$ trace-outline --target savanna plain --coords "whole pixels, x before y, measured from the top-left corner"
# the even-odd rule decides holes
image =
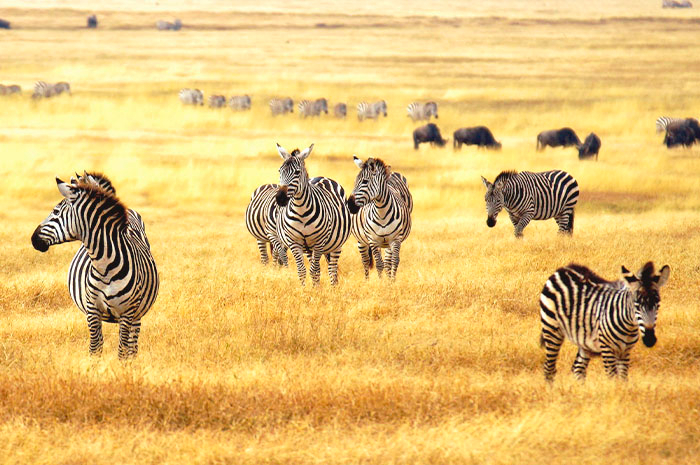
[[[289,463],[696,464],[700,459],[700,263],[700,148],[666,150],[653,124],[659,115],[700,117],[700,11],[662,11],[660,1],[465,2],[313,2],[106,2],[102,3],[47,1],[39,8],[10,0],[0,10],[14,28],[0,31],[0,83],[23,85],[22,95],[0,97],[0,463],[248,464]],[[407,177],[415,202],[412,234],[403,245],[397,281],[365,277],[352,237],[341,254],[339,286],[331,287],[324,269],[320,286],[300,287],[294,268],[263,267],[243,217],[251,192],[262,183],[278,182],[276,141],[290,150],[316,144],[306,163],[310,176],[329,176],[351,191],[357,170],[351,156],[379,156]],[[160,297],[143,320],[138,358],[125,364],[117,359],[117,326],[106,324],[103,356],[89,357],[87,322],[69,298],[65,275],[78,243],[59,245],[42,254],[31,248],[30,234],[61,198],[53,179],[85,170],[102,171],[111,178],[123,203],[142,214],[161,279]],[[543,381],[538,295],[550,273],[571,262],[583,263],[609,279],[617,279],[621,264],[635,270],[650,260],[671,267],[670,281],[662,290],[655,348],[634,347],[628,383],[607,379],[599,359],[592,360],[585,384],[576,382],[569,370],[576,348],[565,342],[553,386]],[[482,180],[508,170],[564,169],[576,177],[581,189],[573,237],[558,236],[554,221],[532,222],[518,241],[504,211],[494,229],[487,228]],[[449,140],[457,127],[487,125],[504,146],[500,152],[448,146],[413,148],[405,106],[414,100],[439,102],[439,128]],[[348,102],[348,119],[271,117],[266,101],[275,96]],[[537,132],[569,125],[583,137],[593,131],[603,139],[599,161],[578,161],[575,148],[534,150]],[[250,112],[182,106],[176,95],[183,86],[229,95],[249,93],[254,104]],[[30,97],[34,80],[69,81],[74,95],[34,101]],[[358,122],[353,108],[360,100],[387,100],[388,118]],[[154,30],[155,20],[179,17],[185,26],[178,32]],[[85,30],[85,17],[97,12],[99,29]]]

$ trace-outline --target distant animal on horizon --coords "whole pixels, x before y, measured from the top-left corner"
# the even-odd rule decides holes
[[[0,29],[10,29],[11,27],[11,25],[9,21],[2,19],[0,19]]]
[[[198,105],[202,106],[204,101],[204,95],[202,91],[198,89],[184,88],[179,91],[179,98],[182,103],[186,105]]]
[[[208,99],[208,106],[211,108],[222,108],[226,106],[226,97],[223,95],[211,95]]]
[[[182,25],[182,24],[180,19],[176,19],[173,23],[167,21],[161,20],[156,21],[156,26],[158,30],[173,30],[177,31],[181,29]]]
[[[543,150],[546,146],[554,147],[563,146],[561,147],[578,146],[582,143],[581,142],[574,130],[568,127],[565,127],[560,129],[544,131],[538,134],[536,150],[539,151]]]
[[[17,94],[21,93],[21,87],[18,85],[9,85],[7,86],[0,84],[0,95],[8,95]]]
[[[229,100],[228,104],[231,110],[238,111],[243,111],[251,109],[251,100],[250,96],[246,95],[238,95],[236,96],[232,96]]]
[[[559,233],[573,234],[574,226],[574,211],[579,195],[579,189],[577,181],[569,173],[559,170],[536,173],[525,171],[519,173],[515,171],[503,171],[498,175],[493,183],[481,176],[482,181],[486,189],[485,200],[487,212],[487,227],[495,227],[497,217],[501,210],[505,208],[514,227],[514,235],[519,238],[523,236],[523,230],[531,220],[543,220],[554,218],[559,227]]]
[[[655,124],[656,126],[656,132],[658,133],[666,131],[667,126],[671,123],[680,122],[685,120],[687,118],[670,117],[666,116],[662,116],[657,119]]]
[[[345,118],[347,114],[347,105],[344,103],[339,103],[334,106],[334,116],[337,118]]]
[[[700,127],[697,120],[693,118],[686,118],[686,119],[670,122],[667,126],[663,143],[669,148],[680,145],[687,147],[692,146],[696,140],[700,140]]]
[[[358,120],[362,121],[366,119],[378,119],[380,115],[387,117],[388,113],[388,107],[385,101],[382,100],[374,103],[360,102],[357,106],[357,112]]]
[[[491,131],[486,126],[477,126],[475,127],[463,128],[456,130],[453,134],[453,148],[456,150],[461,148],[462,144],[469,145],[475,145],[486,148],[500,150],[502,146],[501,142],[496,141]]]
[[[411,217],[413,202],[408,186],[406,178],[399,173],[393,171],[382,159],[370,158],[364,161],[353,155],[354,163],[361,169],[356,178],[354,188],[347,201],[347,205],[352,217],[352,233],[356,238],[364,269],[365,276],[367,280],[374,260],[380,278],[385,267],[389,279],[395,279],[400,259],[399,255],[402,242],[409,236],[411,228]],[[386,258],[382,259],[382,249],[387,249]]]
[[[326,98],[320,98],[313,101],[307,100],[303,100],[299,102],[298,107],[300,117],[306,118],[307,117],[319,116],[322,112],[328,115],[328,106]]]
[[[675,0],[663,0],[662,4],[662,8],[692,8],[693,4],[688,0],[679,1]]]
[[[273,116],[286,114],[287,113],[293,113],[294,105],[293,100],[289,97],[283,99],[281,98],[274,98],[269,101],[269,105],[271,112]]]
[[[258,187],[253,193],[245,214],[247,229],[256,240],[260,254],[262,264],[267,265],[269,261],[267,249],[269,245],[271,255],[273,262],[281,266],[288,266],[287,249],[279,238],[277,231],[277,223],[281,208],[276,201],[276,197],[279,188],[279,184],[265,184]]]
[[[413,132],[414,149],[418,151],[419,144],[429,142],[432,147],[435,143],[442,148],[448,141],[442,138],[439,128],[433,123],[429,123],[425,125],[417,128]]]
[[[594,155],[597,162],[598,156],[601,145],[601,141],[599,137],[594,133],[590,133],[586,138],[582,144],[578,146],[578,158],[582,160],[583,159],[592,158]]]
[[[416,102],[410,103],[407,107],[407,116],[409,117],[414,121],[427,120],[428,122],[432,116],[438,119],[438,106],[436,102],[430,101],[431,102],[422,103]]]
[[[560,268],[546,281],[539,298],[541,325],[540,345],[545,349],[544,375],[547,382],[552,382],[556,373],[556,364],[560,348],[566,338],[579,347],[572,368],[575,377],[581,381],[585,379],[588,365],[592,357],[601,356],[606,373],[611,377],[619,376],[623,381],[627,379],[632,349],[641,336],[645,347],[653,347],[657,341],[655,329],[660,299],[659,289],[666,284],[670,274],[670,267],[666,265],[656,274],[654,264],[650,260],[635,275],[621,266],[621,279],[617,281],[607,281],[585,266],[573,264]]]
[[[97,28],[98,24],[97,18],[94,14],[87,17],[87,28]]]
[[[52,97],[57,96],[63,93],[67,93],[71,96],[71,91],[70,84],[66,82],[59,82],[55,84],[48,83],[44,81],[37,81],[34,86],[34,91],[32,97],[33,99],[48,98]]]

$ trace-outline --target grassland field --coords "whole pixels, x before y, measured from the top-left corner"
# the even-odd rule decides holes
[[[700,148],[666,150],[653,124],[659,115],[700,117],[700,12],[661,10],[661,1],[577,1],[427,2],[235,2],[44,2],[40,5],[10,0],[0,5],[0,17],[12,21],[13,30],[0,30],[0,84],[21,84],[24,93],[0,99],[0,464],[314,464],[600,464],[697,464],[700,460],[700,319],[697,294],[700,281]],[[340,284],[332,289],[324,269],[320,286],[300,288],[294,268],[263,267],[243,215],[253,189],[278,179],[277,141],[288,149],[316,144],[307,164],[310,176],[329,176],[351,191],[357,170],[351,155],[381,157],[407,177],[415,202],[412,234],[403,245],[397,282],[364,277],[355,241],[347,241],[340,259]],[[111,178],[123,203],[142,214],[161,278],[159,299],[143,321],[138,359],[124,365],[117,358],[117,327],[106,324],[103,356],[89,357],[87,322],[68,297],[66,271],[78,244],[57,245],[43,255],[31,247],[30,234],[61,198],[53,181],[83,170],[103,171]],[[635,347],[628,383],[607,379],[600,360],[592,360],[585,385],[575,381],[569,371],[576,349],[566,342],[553,386],[545,385],[541,367],[538,297],[546,278],[559,267],[575,260],[614,280],[622,265],[636,270],[649,260],[672,267],[659,314],[655,348]],[[575,176],[581,188],[573,238],[559,236],[554,221],[532,222],[518,241],[504,212],[493,230],[487,227],[481,176],[491,179],[504,169],[539,171],[562,168]],[[486,124],[503,144],[503,151],[422,147],[414,152],[406,104],[431,98],[440,104],[438,124],[445,138],[461,127]],[[266,102],[275,95],[348,102],[348,119],[271,117]],[[574,148],[534,151],[537,132],[569,125],[582,137],[593,131],[603,139],[599,161],[579,162]],[[228,95],[249,93],[253,109],[244,113],[180,105],[176,92],[185,86]],[[74,95],[32,101],[31,86],[38,80],[70,82]],[[386,99],[389,117],[358,123],[353,110],[360,100]],[[180,17],[185,27],[179,32],[156,32],[155,20]],[[85,17],[97,12],[99,29],[85,30]]]

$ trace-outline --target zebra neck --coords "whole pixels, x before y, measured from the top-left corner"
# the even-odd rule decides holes
[[[99,227],[93,229],[89,229],[82,242],[90,258],[92,267],[100,274],[104,276],[108,274],[110,270],[110,264],[112,264],[123,249],[126,241],[125,236],[125,228],[113,221],[108,220]]]
[[[504,205],[507,207],[511,207],[515,206],[517,199],[521,196],[523,188],[522,190],[519,186],[515,184],[514,180],[508,180],[508,182],[503,186]]]
[[[307,178],[306,182],[300,180],[299,186],[293,197],[291,198],[290,202],[294,208],[300,209],[299,208],[303,209],[308,206],[311,202],[311,192],[310,185]]]
[[[630,333],[639,328],[639,322],[638,322],[634,306],[633,293],[627,288],[620,290],[621,296],[622,311],[620,316],[621,320],[617,323],[623,325]]]
[[[378,213],[380,217],[386,217],[393,209],[394,199],[390,194],[387,181],[386,181],[381,184],[379,193],[372,202]]]

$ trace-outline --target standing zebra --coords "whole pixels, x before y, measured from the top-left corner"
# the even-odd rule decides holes
[[[184,88],[179,91],[179,98],[182,103],[186,105],[203,105],[204,97],[202,90],[196,89]]]
[[[208,99],[208,106],[211,108],[222,108],[226,106],[226,97],[223,95],[211,95]]]
[[[406,178],[399,173],[395,172],[380,159],[369,158],[364,162],[354,155],[354,162],[361,169],[356,178],[354,189],[347,202],[349,211],[352,215],[352,233],[358,241],[358,248],[362,259],[366,280],[369,276],[369,270],[372,265],[372,257],[376,262],[377,270],[380,278],[384,267],[381,252],[381,248],[389,248],[386,256],[387,274],[391,279],[395,279],[399,261],[400,244],[410,235],[413,204]]]
[[[71,91],[70,84],[67,82],[59,82],[53,85],[53,94],[55,95],[59,95],[64,92],[72,96]]]
[[[156,266],[145,238],[145,230],[133,222],[134,217],[112,192],[101,187],[100,182],[90,178],[87,174],[70,184],[56,178],[58,189],[64,198],[35,230],[32,236],[32,243],[35,249],[45,253],[51,245],[76,240],[82,241],[88,260],[82,258],[80,249],[72,261],[68,279],[71,296],[78,308],[86,314],[90,335],[90,354],[101,354],[103,343],[102,322],[119,322],[119,358],[124,359],[137,355],[141,319],[152,306],[157,296],[159,281]]]
[[[305,118],[311,116],[319,116],[323,112],[328,115],[328,110],[327,101],[325,98],[321,98],[314,101],[304,100],[298,103],[298,108],[300,116]]]
[[[682,122],[686,120],[686,118],[680,118],[672,117],[662,116],[656,119],[656,133],[665,132],[669,124]]]
[[[528,172],[504,171],[497,176],[493,184],[482,177],[482,181],[487,190],[485,198],[488,217],[487,222],[488,227],[495,227],[496,219],[502,208],[505,207],[514,226],[515,237],[522,237],[524,229],[531,220],[542,220],[554,218],[558,225],[560,231],[573,235],[574,219],[574,210],[579,194],[578,182],[569,174],[560,170],[555,170],[537,173]]]
[[[322,255],[326,256],[331,284],[336,285],[338,281],[337,274],[338,261],[343,245],[349,236],[351,219],[344,197],[344,189],[337,182],[325,177],[318,177],[310,180],[305,165],[305,160],[313,150],[313,144],[300,153],[295,151],[290,154],[278,144],[278,152],[284,161],[280,169],[280,184],[276,197],[277,203],[282,207],[277,225],[278,237],[291,250],[296,262],[300,281],[303,286],[307,275],[304,263],[304,254],[309,255],[311,277],[314,284],[320,283],[320,260]]]
[[[251,98],[247,95],[242,95],[238,96],[232,96],[229,100],[228,104],[231,109],[235,111],[250,110],[251,106]]]
[[[430,117],[433,116],[438,120],[438,106],[436,102],[431,101],[424,104],[423,103],[415,102],[412,103],[407,106],[407,116],[411,118],[413,121],[422,120],[430,120]]]
[[[272,115],[275,116],[281,114],[289,113],[293,113],[294,104],[291,98],[288,97],[283,99],[278,98],[274,98],[270,100],[269,105]]]
[[[253,193],[249,204],[246,210],[246,225],[248,230],[256,239],[261,258],[261,262],[266,265],[268,262],[267,246],[270,245],[270,249],[273,261],[280,265],[287,266],[288,264],[286,248],[281,242],[277,233],[277,224],[280,208],[276,201],[276,197],[279,186],[276,184],[264,184],[257,188]],[[291,155],[298,155],[298,150]]]
[[[382,100],[374,103],[360,102],[357,106],[357,110],[358,120],[362,121],[365,119],[377,119],[382,113],[384,117],[387,117],[387,106],[386,101]]]
[[[334,106],[334,116],[337,118],[345,118],[347,114],[347,105],[344,103],[339,103]]]
[[[54,86],[51,84],[44,81],[37,81],[34,85],[34,91],[32,97],[34,99],[45,98],[49,98],[55,95],[54,90]]]
[[[591,357],[601,354],[606,372],[611,377],[617,375],[623,379],[627,378],[631,350],[641,334],[645,346],[652,347],[656,342],[655,327],[660,299],[659,290],[666,282],[671,271],[667,264],[656,275],[653,262],[648,262],[634,275],[622,266],[622,280],[614,282],[606,281],[584,266],[573,264],[557,270],[546,282],[540,296],[540,312],[542,327],[540,342],[545,351],[544,373],[545,379],[551,382],[555,375],[558,354],[565,337],[578,346],[578,352],[572,370],[576,378],[583,380]]]

